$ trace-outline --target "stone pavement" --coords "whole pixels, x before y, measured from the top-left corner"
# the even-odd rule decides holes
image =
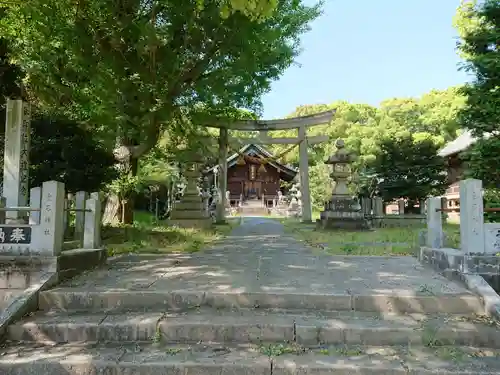
[[[199,293],[258,294],[328,295],[340,297],[386,295],[415,296],[461,296],[465,298],[472,296],[465,288],[424,267],[413,257],[386,257],[334,256],[315,254],[302,243],[285,234],[282,225],[276,220],[252,217],[242,219],[242,224],[234,229],[230,236],[212,248],[200,253],[165,256],[154,256],[144,257],[132,255],[112,261],[108,269],[96,271],[73,280],[62,286],[61,290],[67,288],[78,288],[88,292],[105,290],[109,292],[130,291],[171,291]]]
[[[107,268],[92,271],[55,288],[41,293],[39,300],[40,312],[11,326],[7,337],[11,340],[0,356],[0,373],[8,375],[49,374],[53,375],[102,374],[248,375],[353,374],[500,374],[500,329],[494,321],[478,319],[475,314],[483,311],[481,301],[462,286],[451,282],[409,257],[364,257],[315,254],[303,244],[284,233],[282,225],[276,220],[245,217],[228,237],[206,251],[192,254],[142,256],[131,255],[110,260]]]

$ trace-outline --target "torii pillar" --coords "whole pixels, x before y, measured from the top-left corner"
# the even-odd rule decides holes
[[[300,141],[299,148],[299,166],[300,186],[301,192],[302,214],[302,222],[307,223],[312,222],[312,209],[310,193],[309,180],[309,170],[308,147],[308,140],[306,136],[306,127],[301,125],[298,129],[298,137]]]
[[[216,210],[216,219],[217,223],[224,223],[225,221],[226,198],[227,184],[227,168],[228,146],[228,128],[220,128],[219,139],[219,150],[218,161],[219,165],[218,172],[218,191],[219,199],[217,203]]]
[[[309,184],[308,151],[308,145],[316,144],[329,141],[329,136],[306,136],[306,127],[329,123],[335,114],[336,110],[330,110],[319,113],[310,115],[286,119],[268,120],[243,120],[233,121],[229,119],[214,119],[201,125],[220,129],[219,138],[219,167],[218,184],[219,202],[217,208],[217,222],[225,222],[225,216],[227,181],[227,161],[228,143],[233,141],[244,144],[252,143],[257,144],[297,144],[299,141],[299,169],[301,185],[302,219],[303,222],[312,222],[312,211]],[[298,129],[298,137],[288,138],[274,138],[266,136],[268,131],[279,130],[289,130],[292,129]],[[228,135],[228,130],[251,131],[260,131],[260,137],[242,138],[232,139]]]

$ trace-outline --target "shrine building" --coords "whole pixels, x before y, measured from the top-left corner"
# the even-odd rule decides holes
[[[241,199],[245,200],[272,200],[278,195],[278,191],[287,194],[281,186],[281,181],[289,182],[293,181],[299,170],[283,164],[273,158],[273,154],[263,147],[255,144],[248,144],[232,155],[227,160],[227,189],[230,193],[230,200],[232,201]],[[218,167],[216,166],[206,171],[210,184],[217,187]]]

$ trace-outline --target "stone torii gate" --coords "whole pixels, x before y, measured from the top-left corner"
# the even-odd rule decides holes
[[[306,136],[307,127],[328,123],[330,122],[335,114],[335,110],[330,110],[316,114],[287,119],[267,120],[259,120],[219,121],[207,123],[207,127],[219,128],[219,138],[218,142],[219,148],[219,169],[218,187],[219,199],[217,210],[217,221],[222,223],[225,219],[226,193],[227,187],[227,168],[228,146],[229,142],[236,141],[242,144],[295,144],[299,143],[299,171],[301,188],[302,214],[302,222],[312,222],[312,211],[309,184],[308,151],[308,145],[318,144],[329,140],[329,136]],[[268,135],[268,131],[279,130],[289,130],[292,129],[298,129],[297,137],[285,138],[273,138]],[[253,131],[260,131],[259,137],[237,138],[229,139],[228,130]]]

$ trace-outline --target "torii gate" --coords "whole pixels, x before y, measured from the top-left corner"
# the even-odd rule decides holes
[[[207,123],[207,127],[219,128],[219,138],[218,142],[219,148],[219,166],[218,191],[220,199],[217,208],[217,221],[221,222],[225,221],[226,194],[227,186],[227,168],[228,144],[230,141],[228,134],[228,130],[252,131],[260,131],[260,136],[256,137],[240,138],[231,139],[244,144],[252,143],[257,144],[295,144],[299,143],[299,172],[301,188],[302,214],[302,222],[312,222],[312,211],[309,184],[308,151],[308,145],[321,143],[329,140],[329,136],[314,136],[306,137],[306,127],[329,123],[335,114],[336,110],[330,110],[316,114],[287,119],[267,120],[259,120],[219,121]],[[290,138],[273,138],[268,136],[268,131],[277,130],[289,130],[292,129],[298,129],[298,136]]]

